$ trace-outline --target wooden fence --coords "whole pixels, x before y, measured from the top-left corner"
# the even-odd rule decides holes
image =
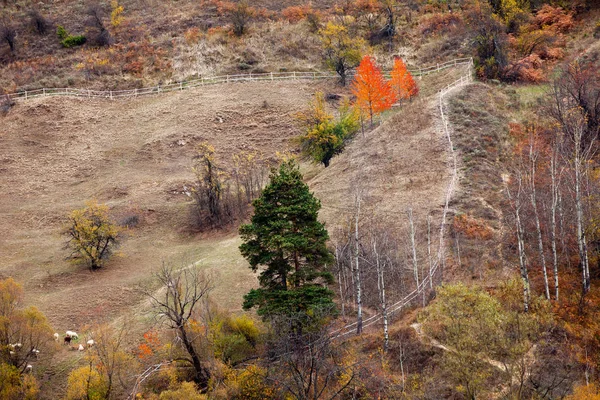
[[[13,100],[26,100],[41,97],[58,96],[84,98],[100,98],[107,99],[132,98],[149,95],[186,90],[207,85],[238,82],[259,81],[304,80],[332,79],[339,77],[333,72],[321,72],[296,71],[288,72],[255,73],[206,77],[199,77],[195,79],[150,87],[125,90],[93,90],[74,88],[46,88],[31,90],[24,90],[6,95]],[[414,76],[423,76],[457,66],[462,65],[472,64],[472,58],[460,58],[443,63],[428,67],[409,70]],[[389,77],[389,71],[385,73]]]

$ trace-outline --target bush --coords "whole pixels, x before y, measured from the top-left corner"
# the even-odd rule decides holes
[[[5,95],[0,97],[0,113],[1,115],[5,115],[15,104],[13,100],[7,95]]]
[[[31,25],[38,34],[43,35],[47,33],[49,26],[48,22],[43,15],[42,15],[36,10],[31,10],[29,13]]]
[[[82,45],[86,43],[87,39],[84,35],[76,35],[74,36],[68,36],[64,39],[61,41],[61,45],[66,48],[69,48]]]
[[[15,47],[16,31],[12,26],[8,25],[1,25],[0,28],[0,39],[1,41],[5,41],[9,46],[11,52],[15,52]]]
[[[65,28],[61,25],[58,25],[57,28],[57,32],[56,32],[59,39],[62,40],[66,39],[69,35]]]

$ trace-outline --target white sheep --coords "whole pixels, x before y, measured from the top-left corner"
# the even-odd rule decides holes
[[[56,342],[58,342],[60,337],[59,333],[54,333],[54,335],[53,335]]]
[[[66,336],[71,337],[73,339],[78,339],[79,337],[77,333],[73,331],[66,331]]]
[[[78,351],[83,351],[85,350],[82,344],[79,344]]]
[[[87,345],[88,347],[92,347],[95,343],[95,341],[91,339],[87,341]]]
[[[40,352],[40,351],[34,348],[33,350],[32,348],[31,354],[36,358],[37,358]]]
[[[25,369],[26,372],[31,372],[33,368],[34,367],[30,364],[27,364],[26,368]]]

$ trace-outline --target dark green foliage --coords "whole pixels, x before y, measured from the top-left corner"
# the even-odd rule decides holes
[[[66,48],[69,48],[77,46],[82,45],[87,42],[85,35],[70,35],[63,26],[59,25],[57,27],[57,35],[60,40],[61,45]]]
[[[61,41],[61,45],[66,48],[68,48],[82,45],[86,42],[87,38],[83,35],[76,35],[74,36],[68,36],[63,40]]]
[[[333,292],[329,289],[320,285],[306,285],[301,288],[286,290],[253,289],[245,296],[243,305],[244,309],[248,309],[257,306],[259,315],[266,316],[281,314],[289,314],[292,310],[296,313],[305,313],[308,311],[316,309],[329,309],[332,305]]]
[[[328,234],[323,224],[317,220],[320,203],[310,192],[308,187],[302,180],[302,176],[295,161],[287,161],[282,163],[279,169],[272,172],[269,183],[260,197],[253,202],[255,211],[250,224],[244,225],[239,229],[244,242],[240,247],[241,253],[248,261],[252,270],[256,272],[259,267],[264,267],[259,275],[260,289],[252,291],[245,296],[244,309],[258,307],[258,314],[265,316],[272,313],[306,311],[325,304],[332,304],[333,293],[324,286],[334,279],[326,267],[334,260],[326,245]]]

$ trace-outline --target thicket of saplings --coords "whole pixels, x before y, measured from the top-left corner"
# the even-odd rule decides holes
[[[194,200],[196,221],[200,229],[224,227],[247,216],[250,204],[259,196],[268,179],[270,167],[275,164],[257,151],[242,151],[233,155],[229,166],[225,167],[217,161],[215,148],[207,143],[203,143],[198,146],[197,153],[194,157],[194,164],[193,171],[196,179],[190,193]]]

